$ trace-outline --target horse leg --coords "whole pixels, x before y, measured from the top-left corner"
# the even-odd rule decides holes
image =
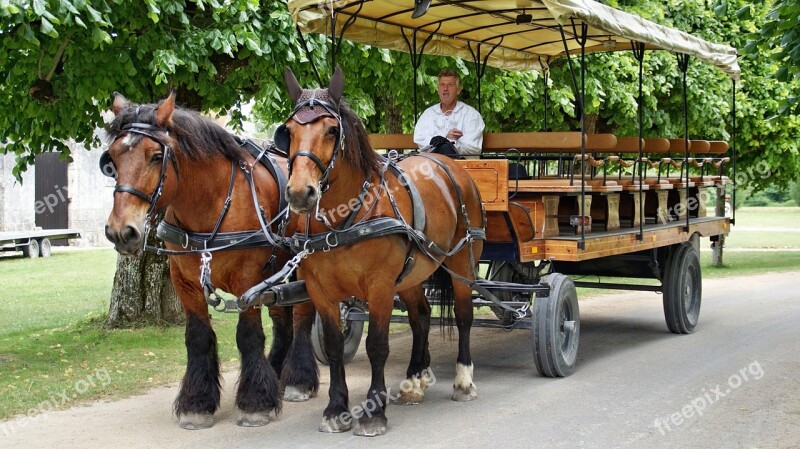
[[[423,402],[426,389],[431,382],[430,357],[428,342],[430,326],[430,319],[431,309],[424,295],[423,287],[421,284],[398,293],[400,297],[407,306],[409,323],[413,334],[413,340],[411,356],[407,372],[407,377],[400,387],[399,396],[395,399],[395,403],[401,405],[415,405]]]
[[[459,338],[459,348],[456,367],[456,374],[453,393],[451,397],[453,401],[470,401],[477,398],[477,389],[473,382],[473,365],[470,350],[470,334],[473,318],[472,289],[466,284],[455,278],[451,278],[455,299],[454,309]],[[468,255],[465,250],[454,256],[453,267],[467,266],[469,271],[463,274],[470,278],[472,268],[466,260]]]
[[[389,285],[388,290],[377,295],[369,295],[369,330],[366,342],[366,349],[370,361],[372,374],[371,383],[365,401],[361,405],[363,412],[359,418],[354,434],[360,436],[377,436],[385,434],[387,430],[387,419],[385,415],[385,411],[389,398],[389,394],[385,384],[385,366],[389,353],[388,334],[394,299],[393,285]]]
[[[293,312],[292,307],[273,306],[269,308],[269,315],[273,325],[273,339],[267,359],[270,364],[276,373],[280,373],[283,369],[287,355],[293,342],[293,333],[292,318]]]
[[[339,306],[337,302],[326,302],[322,304],[315,303],[322,323],[324,342],[324,350],[329,362],[330,379],[329,394],[329,403],[323,413],[323,419],[319,427],[319,432],[336,433],[348,431],[352,425],[352,417],[349,410],[349,394],[345,378],[344,359],[344,337],[341,326]],[[309,285],[309,293],[313,294],[312,289]]]
[[[212,427],[214,423],[213,414],[219,408],[220,398],[219,364],[215,334],[211,326],[208,309],[198,285],[191,282],[184,282],[176,270],[171,270],[173,284],[180,299],[186,316],[185,337],[185,344],[187,352],[187,365],[178,396],[174,403],[174,410],[179,419],[179,427],[192,430]]]
[[[319,388],[319,371],[313,352],[310,335],[316,311],[312,303],[308,302],[294,306],[293,315],[293,323],[294,335],[292,344],[281,372],[281,381],[285,387],[284,394],[284,400],[294,402],[306,401],[315,396]]]
[[[241,358],[240,376],[236,396],[236,404],[239,414],[237,425],[244,427],[254,427],[263,426],[269,423],[269,414],[273,411],[279,413],[281,405],[277,376],[264,354],[265,340],[261,318],[261,310],[257,308],[250,308],[239,315],[236,339]]]

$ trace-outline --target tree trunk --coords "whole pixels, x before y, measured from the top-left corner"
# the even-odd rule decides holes
[[[379,106],[383,113],[383,118],[384,128],[386,133],[403,133],[402,120],[402,112],[400,107],[395,100],[395,97],[387,90],[382,90],[379,99]]]
[[[118,256],[117,269],[112,290],[107,324],[111,327],[126,327],[144,324],[177,324],[183,321],[182,309],[169,277],[169,267],[167,257],[145,252],[138,256]],[[148,243],[155,244],[155,233],[151,233]]]

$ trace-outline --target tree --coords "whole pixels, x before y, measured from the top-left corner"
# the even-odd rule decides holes
[[[276,115],[285,115],[288,105],[279,80],[286,62],[296,62],[293,28],[284,3],[280,1],[152,0],[137,2],[94,0],[35,0],[30,1],[0,1],[0,93],[0,143],[2,151],[17,154],[17,163],[13,171],[17,178],[42,152],[57,151],[69,158],[68,138],[96,147],[95,130],[103,125],[102,113],[107,109],[114,91],[118,91],[135,102],[148,103],[164,97],[174,87],[181,105],[205,111],[229,113],[236,124],[243,118],[239,108],[241,104],[254,98]],[[139,259],[119,258],[108,322],[114,326],[142,321],[174,321],[179,307],[166,274],[166,258],[143,254]]]
[[[284,66],[291,65],[303,85],[314,85],[316,77],[297,37],[284,0],[146,0],[138,3],[119,0],[0,0],[0,147],[17,155],[17,177],[41,152],[58,151],[68,158],[67,139],[96,145],[93,135],[115,90],[138,103],[154,102],[175,87],[180,104],[206,112],[229,114],[234,124],[242,122],[241,105],[254,100],[254,116],[265,128],[287,117],[290,106],[281,81]],[[543,130],[544,126],[543,77],[537,72],[514,73],[488,68],[481,82],[481,103],[477,104],[478,85],[472,63],[443,57],[425,57],[415,79],[406,54],[344,42],[337,60],[353,82],[346,83],[345,96],[371,132],[411,130],[416,119],[410,90],[416,82],[419,93],[419,109],[435,101],[436,73],[446,65],[462,73],[465,100],[481,108],[489,131]],[[789,112],[777,120],[782,100],[798,90],[798,77],[779,84],[772,78],[786,60],[772,57],[780,51],[777,46],[766,58],[740,58],[743,75],[737,86],[737,141],[739,170],[766,163],[771,176],[748,179],[746,187],[759,190],[771,184],[785,185],[800,174],[797,137],[800,133],[800,117]],[[710,40],[744,48],[748,37],[776,20],[770,3],[752,3],[741,0],[717,1],[712,9],[700,2],[648,0],[607,0],[611,5]],[[596,130],[635,136],[638,62],[628,53],[589,55],[586,110]],[[648,50],[645,61],[645,102],[644,127],[647,136],[678,137],[683,135],[683,96],[674,54]],[[731,140],[731,81],[713,67],[694,61],[689,68],[689,136]],[[548,128],[554,131],[579,128],[568,68],[563,59],[550,69]],[[322,84],[327,84],[329,45],[324,36],[305,36],[313,62],[321,72]],[[775,6],[797,4],[797,0],[777,0]]]
[[[744,54],[756,57],[765,53],[780,66],[775,75],[776,80],[785,83],[800,80],[800,30],[800,0],[775,0],[765,22],[756,33],[751,34],[751,39],[743,49]],[[781,113],[791,112],[796,115],[800,114],[800,94],[795,89],[785,100],[781,109]],[[750,15],[750,6],[746,5],[737,11],[737,15]],[[721,7],[728,2],[722,2]],[[761,0],[758,4],[766,3]]]

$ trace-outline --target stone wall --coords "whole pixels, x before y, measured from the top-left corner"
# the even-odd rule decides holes
[[[96,247],[111,246],[104,234],[104,227],[109,214],[113,206],[114,180],[102,175],[99,169],[99,160],[104,148],[94,148],[87,150],[85,146],[70,141],[71,154],[74,160],[68,167],[69,193],[70,202],[69,211],[69,227],[83,230],[82,238],[71,241],[72,246],[88,247],[92,246]]]
[[[23,183],[21,184],[13,177],[12,170],[15,165],[15,154],[0,154],[0,231],[16,231],[31,230],[35,228],[35,213],[34,209],[35,197],[35,182],[34,169],[30,168],[23,175]]]

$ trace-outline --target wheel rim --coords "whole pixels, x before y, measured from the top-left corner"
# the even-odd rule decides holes
[[[697,286],[698,284],[698,274],[694,267],[689,267],[689,268],[685,277],[684,284],[681,292],[682,296],[682,302],[688,322],[693,325],[697,324],[699,308],[699,298]]]
[[[560,351],[567,362],[573,359],[577,350],[577,339],[575,336],[576,328],[570,330],[568,327],[567,322],[575,323],[573,326],[577,325],[574,311],[571,305],[568,301],[563,301],[560,310],[559,321],[559,334],[558,338]]]

